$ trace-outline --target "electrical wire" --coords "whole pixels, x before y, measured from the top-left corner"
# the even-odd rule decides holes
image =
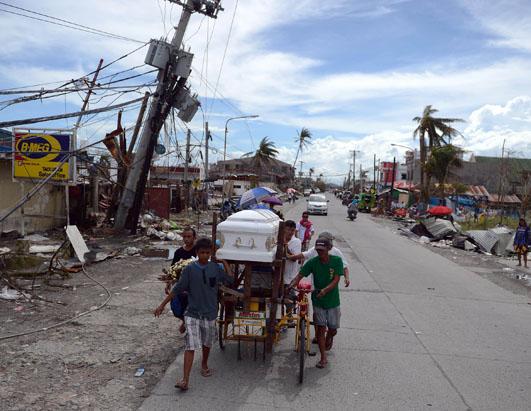
[[[103,308],[108,304],[112,297],[111,292],[100,282],[89,275],[85,268],[85,264],[82,264],[82,271],[87,278],[96,284],[100,286],[104,290],[107,295],[106,299],[103,303],[96,307],[85,311],[78,314],[68,319],[54,324],[50,326],[13,334],[8,335],[4,336],[0,336],[0,341],[18,337],[25,336],[54,329],[72,322],[77,319],[92,313],[99,310]]]
[[[139,43],[143,43],[145,42],[127,37],[88,26],[60,18],[16,6],[0,1],[0,4],[12,8],[23,11],[27,13],[34,14],[49,19],[56,20],[56,22],[36,17],[3,9],[0,10],[8,13],[32,19],[69,28],[81,31],[122,40]]]
[[[219,83],[224,65],[225,60],[227,53],[230,40],[232,33],[234,23],[238,6],[239,0],[236,0],[234,9],[228,35],[226,42],[225,47],[216,82],[214,89],[214,95],[215,97],[219,84]],[[209,111],[207,106],[207,112],[211,112],[214,102],[215,101],[212,101],[210,106],[210,110]]]

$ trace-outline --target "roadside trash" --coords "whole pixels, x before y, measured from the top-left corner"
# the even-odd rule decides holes
[[[75,225],[68,225],[66,229],[66,233],[69,240],[73,248],[78,259],[81,263],[85,263],[85,257],[90,251],[87,246],[77,226]]]
[[[428,218],[424,220],[423,219],[422,223],[430,234],[437,239],[442,239],[449,236],[453,236],[458,233],[458,231],[451,221],[443,219],[435,218]]]
[[[138,368],[135,373],[134,376],[136,377],[140,377],[144,374],[145,370],[144,368]]]
[[[131,247],[126,247],[124,250],[124,254],[128,255],[129,256],[133,256],[140,253],[140,248],[129,246]]]
[[[11,249],[10,249],[6,247],[0,247],[0,255],[7,254],[11,252]]]
[[[169,231],[171,232],[166,233],[165,239],[169,241],[173,241],[177,240],[178,236],[176,233]]]
[[[7,300],[16,300],[24,296],[20,293],[18,290],[10,289],[6,286],[4,286],[0,295],[0,299]]]
[[[480,248],[483,251],[487,253],[491,253],[494,247],[499,240],[497,235],[490,231],[486,230],[471,230],[466,233]]]
[[[467,240],[464,244],[464,249],[467,251],[472,251],[477,249],[477,246],[471,242]]]
[[[57,251],[60,247],[60,245],[31,245],[29,248],[29,254],[46,253],[53,253]]]
[[[419,242],[422,244],[426,244],[430,243],[430,239],[429,238],[425,236],[421,236],[419,239]]]
[[[511,272],[515,270],[513,269],[508,267],[504,267],[503,270],[503,271],[507,272]]]

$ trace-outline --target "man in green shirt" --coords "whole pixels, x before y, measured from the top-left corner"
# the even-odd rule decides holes
[[[317,339],[321,357],[320,361],[315,365],[319,368],[324,368],[327,363],[327,358],[326,351],[331,349],[333,342],[333,338],[337,333],[340,323],[340,303],[338,283],[343,272],[343,263],[340,257],[330,255],[329,251],[332,247],[330,241],[325,238],[319,238],[315,244],[315,248],[318,253],[318,257],[315,257],[307,261],[301,269],[298,275],[291,282],[290,287],[295,287],[303,277],[307,277],[312,274],[314,283],[315,290],[312,294],[312,299],[314,323],[317,328]]]

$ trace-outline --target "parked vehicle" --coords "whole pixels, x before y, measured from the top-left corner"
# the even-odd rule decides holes
[[[329,200],[327,200],[325,196],[321,194],[312,194],[307,201],[308,202],[307,207],[307,212],[310,214],[317,214],[328,215],[328,204]]]
[[[303,194],[306,197],[310,196],[312,194],[312,190],[310,189],[304,189]]]

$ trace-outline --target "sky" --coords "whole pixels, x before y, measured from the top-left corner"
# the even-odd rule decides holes
[[[301,128],[306,126],[312,133],[312,143],[299,157],[304,173],[311,167],[330,181],[341,181],[349,169],[352,149],[357,151],[357,164],[368,169],[372,164],[374,155],[381,160],[403,159],[405,149],[391,144],[415,147],[413,117],[420,115],[427,104],[435,107],[441,116],[464,119],[457,126],[462,135],[455,141],[470,153],[500,156],[503,140],[512,156],[531,157],[531,11],[531,2],[524,0],[447,0],[443,2],[432,0],[337,0],[330,2],[318,0],[223,0],[224,9],[217,20],[194,14],[185,34],[185,45],[194,55],[193,70],[189,80],[192,90],[199,95],[203,108],[189,125],[193,132],[194,161],[201,162],[198,151],[203,140],[203,121],[207,120],[213,134],[211,162],[221,158],[225,120],[233,116],[260,115],[258,119],[230,121],[226,154],[231,159],[255,150],[260,140],[266,136],[277,145],[280,159],[293,163],[297,149],[295,140]],[[107,63],[142,46],[136,42],[96,35],[7,13],[3,10],[29,14],[7,6],[14,5],[143,42],[152,38],[171,37],[180,15],[180,7],[164,0],[94,0],[77,4],[64,0],[22,1],[0,2],[0,90],[80,78],[94,70],[101,57]],[[0,110],[0,121],[77,111],[81,106],[83,91],[58,98],[13,105]],[[116,113],[112,112],[84,119],[87,124],[79,131],[79,140],[85,142],[97,141],[116,126]],[[142,66],[147,48],[144,47],[106,68],[101,76],[140,66],[108,80],[149,72],[149,66]],[[185,142],[184,125],[180,123],[175,137],[160,136],[160,141],[169,148]],[[118,96],[98,94],[91,102],[90,109],[111,103]],[[149,73],[124,83],[138,85],[153,82],[156,75]],[[138,108],[136,104],[123,114],[126,125],[134,124]],[[36,125],[40,127],[71,127],[74,121],[70,119]],[[140,97],[146,89],[140,89],[117,98],[116,103]],[[166,161],[180,161],[178,157],[167,156]],[[58,83],[36,87],[57,87]],[[1,102],[14,96],[0,96]]]

